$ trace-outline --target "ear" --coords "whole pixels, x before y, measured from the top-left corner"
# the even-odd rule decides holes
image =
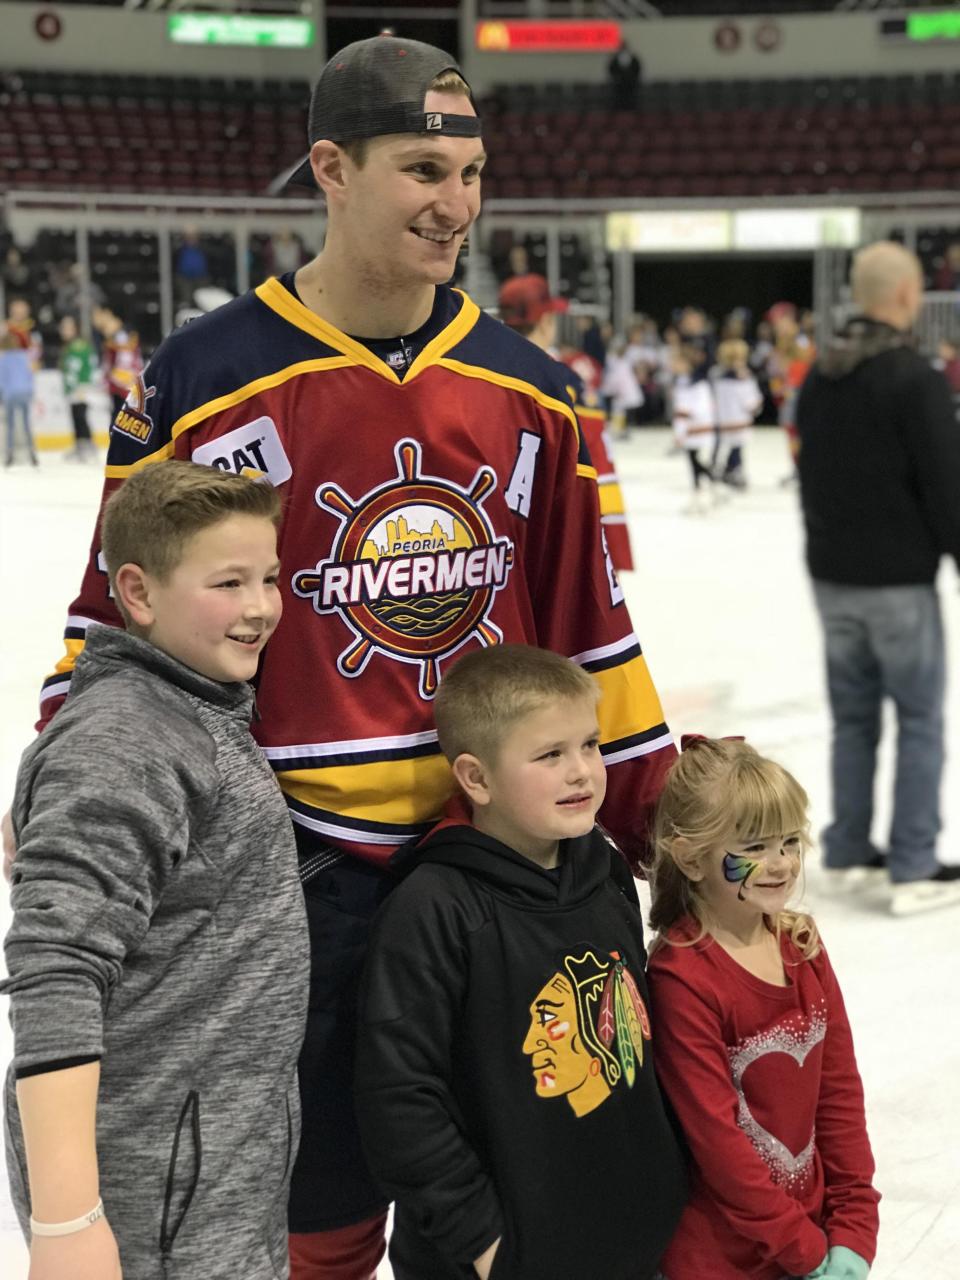
[[[455,779],[472,804],[476,806],[487,806],[490,802],[491,798],[486,768],[478,757],[464,752],[453,761],[452,769]]]
[[[345,187],[345,155],[336,144],[328,140],[319,140],[312,145],[310,152],[310,165],[316,181],[328,201]]]
[[[705,874],[689,838],[682,836],[673,837],[670,847],[672,855],[679,868],[688,879],[694,882],[700,882]]]
[[[146,629],[153,624],[155,617],[150,598],[150,580],[142,567],[134,563],[124,563],[118,570],[115,576],[115,592],[133,623],[138,627]]]

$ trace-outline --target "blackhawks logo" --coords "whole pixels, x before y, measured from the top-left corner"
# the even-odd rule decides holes
[[[358,677],[375,651],[420,667],[420,696],[432,699],[439,682],[439,662],[473,637],[485,645],[500,643],[503,634],[487,619],[497,591],[506,584],[515,557],[512,540],[496,536],[482,504],[498,482],[494,470],[481,466],[468,490],[422,472],[420,445],[406,438],[395,446],[397,476],[355,501],[334,483],[321,485],[316,492],[317,505],[337,516],[341,524],[329,557],[293,575],[292,586],[298,596],[311,599],[318,614],[338,614],[354,638],[339,656],[337,667],[345,677]]]

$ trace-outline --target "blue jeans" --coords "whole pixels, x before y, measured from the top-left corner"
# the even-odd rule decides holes
[[[894,883],[926,878],[937,870],[936,841],[940,828],[940,790],[944,761],[945,650],[939,599],[932,584],[873,588],[814,582],[814,594],[825,632],[828,687],[833,720],[831,763],[834,818],[823,834],[826,866],[842,868],[867,862],[877,853],[870,841],[875,770],[883,699],[889,696],[895,704],[898,724],[893,816],[889,840],[889,870]]]
[[[15,428],[16,416],[20,416],[22,424],[23,434],[29,450],[32,456],[34,449],[31,428],[31,403],[30,398],[10,397],[3,401],[6,419],[6,438],[7,458],[12,457],[15,445]]]

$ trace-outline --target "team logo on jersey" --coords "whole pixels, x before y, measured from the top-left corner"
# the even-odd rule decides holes
[[[341,524],[329,557],[293,575],[292,586],[297,595],[311,600],[318,614],[337,613],[355,638],[339,656],[337,667],[345,677],[358,677],[376,652],[420,667],[420,696],[432,699],[439,682],[439,662],[474,637],[483,645],[499,644],[503,635],[488,617],[497,592],[505,586],[515,559],[512,540],[496,536],[482,503],[498,481],[491,467],[481,467],[467,490],[422,472],[420,445],[406,438],[395,446],[398,475],[355,501],[335,484],[321,484],[315,494],[317,505],[337,516]]]
[[[529,1005],[530,1019],[521,1051],[529,1057],[538,1098],[564,1098],[578,1119],[600,1107],[622,1081],[631,1089],[644,1062],[644,1043],[651,1040],[651,1026],[645,1002],[621,952],[584,947],[582,954],[567,954]]]
[[[140,443],[144,444],[149,440],[154,428],[154,421],[147,411],[147,404],[156,392],[154,387],[145,387],[143,376],[138,376],[132,386],[112,425],[111,430],[128,436]]]
[[[194,462],[256,479],[266,479],[275,487],[292,477],[292,468],[280,438],[276,423],[267,415],[228,432],[194,449],[190,455]]]

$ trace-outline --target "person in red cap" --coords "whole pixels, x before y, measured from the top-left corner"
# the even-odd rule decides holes
[[[394,883],[388,861],[399,846],[422,837],[441,816],[455,789],[432,723],[432,703],[442,672],[463,653],[502,642],[537,645],[573,658],[594,676],[603,694],[600,728],[609,786],[600,818],[635,865],[646,856],[649,816],[675,749],[610,557],[604,552],[594,469],[585,450],[563,368],[447,285],[480,206],[481,125],[469,86],[449,54],[418,41],[382,36],[352,43],[329,60],[313,90],[308,117],[309,154],[290,177],[321,190],[327,209],[326,243],[316,258],[181,328],[162,343],[113,424],[104,497],[134,471],[171,456],[258,477],[281,488],[286,508],[279,549],[285,616],[258,671],[255,734],[285,793],[297,839],[313,949],[309,1022],[300,1067],[303,1118],[289,1213],[291,1270],[295,1280],[371,1280],[383,1252],[387,1203],[364,1160],[352,1102],[356,995],[372,914]],[[97,532],[79,596],[69,610],[66,654],[44,685],[44,723],[62,704],[87,626],[120,623],[102,569]],[[477,1240],[477,1258],[494,1242]]]
[[[574,403],[591,460],[596,469],[603,534],[616,571],[632,570],[634,566],[623,496],[612,457],[607,447],[606,418],[598,404],[596,394],[587,388],[574,364],[583,354],[572,347],[557,353],[557,315],[568,312],[569,302],[551,296],[547,280],[542,275],[530,273],[507,279],[500,288],[498,301],[500,320],[566,365],[567,389]]]

